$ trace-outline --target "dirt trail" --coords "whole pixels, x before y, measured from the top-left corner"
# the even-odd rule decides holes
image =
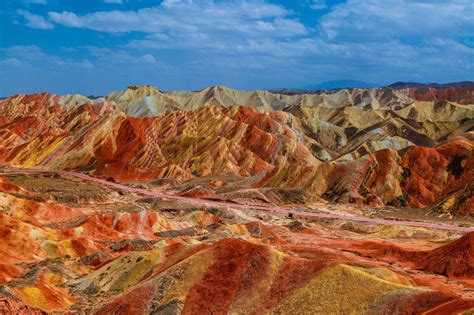
[[[193,198],[180,196],[170,195],[141,188],[131,187],[80,173],[71,171],[57,171],[35,168],[17,168],[6,166],[4,174],[8,174],[8,170],[12,171],[30,173],[56,173],[68,177],[72,177],[127,191],[147,196],[156,197],[166,200],[173,200],[207,206],[220,206],[229,207],[247,210],[253,210],[262,211],[287,215],[289,212],[293,213],[293,217],[310,218],[333,219],[362,222],[374,223],[386,225],[397,225],[455,231],[458,232],[469,232],[474,231],[474,227],[463,227],[444,224],[402,220],[394,220],[346,215],[323,213],[317,213],[301,211],[295,211],[295,209],[286,208],[271,206],[273,207],[260,206],[254,205],[252,206],[237,204],[229,202]]]

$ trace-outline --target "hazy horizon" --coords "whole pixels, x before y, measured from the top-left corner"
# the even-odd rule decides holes
[[[238,90],[246,91],[261,90],[279,90],[283,89],[306,90],[308,91],[313,90],[317,90],[309,87],[286,87],[266,88],[244,89],[240,89],[220,84],[208,86],[196,89],[162,89],[158,86],[150,84],[146,84],[136,85],[130,84],[130,85],[119,87],[118,89],[107,91],[104,93],[99,94],[89,93],[82,93],[71,91],[64,93],[58,93],[52,90],[40,90],[27,93],[17,93],[5,95],[0,95],[0,98],[4,98],[10,96],[18,94],[28,94],[47,93],[51,93],[60,95],[75,94],[80,94],[84,96],[102,97],[107,95],[113,92],[124,90],[131,86],[152,86],[161,91],[166,92],[184,91],[193,92],[199,91],[210,87],[217,86],[222,86],[233,89]],[[462,82],[467,82],[465,81],[474,82],[469,80],[460,80],[462,81],[448,82],[416,82],[402,81],[392,82],[388,84],[383,84],[374,88],[380,88],[387,87],[391,84],[402,82],[405,83],[437,84],[442,84]],[[347,81],[345,80],[337,80],[333,81],[328,81],[320,82],[314,85],[326,83],[342,81]],[[325,90],[338,89],[340,88],[320,88],[320,90]],[[366,87],[356,87],[350,86],[356,88],[368,88]],[[341,87],[342,89],[347,87]]]

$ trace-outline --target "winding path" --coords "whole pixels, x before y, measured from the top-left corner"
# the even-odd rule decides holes
[[[252,205],[252,206],[239,204],[228,202],[171,195],[166,194],[141,188],[132,187],[98,178],[77,172],[60,170],[55,171],[37,168],[16,168],[8,166],[5,168],[16,171],[38,173],[44,172],[55,173],[68,177],[78,178],[87,181],[92,182],[122,190],[152,197],[157,197],[166,200],[173,200],[207,206],[223,206],[247,210],[256,210],[287,215],[291,211],[294,217],[329,219],[333,219],[362,222],[373,223],[387,225],[397,225],[445,230],[460,232],[474,232],[474,227],[463,227],[439,223],[433,223],[414,221],[385,219],[345,215],[326,213],[320,213],[300,211],[296,211],[292,209],[272,206],[272,207]]]

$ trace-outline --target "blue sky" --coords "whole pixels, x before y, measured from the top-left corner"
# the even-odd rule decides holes
[[[0,8],[0,95],[46,91],[62,94],[75,93],[100,95],[132,85],[152,84],[163,90],[195,90],[211,85],[224,85],[241,89],[299,87],[324,81],[350,79],[384,84],[398,81],[441,82],[474,80],[474,0],[353,0],[329,1],[317,0],[245,1],[167,0],[163,1],[139,0],[1,0]]]

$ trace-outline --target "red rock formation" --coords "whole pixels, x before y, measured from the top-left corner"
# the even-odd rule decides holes
[[[137,118],[127,117],[114,109],[111,102],[88,104],[86,99],[78,96],[66,98],[44,93],[36,95],[21,95],[0,100],[0,162],[23,166],[38,166],[52,168],[88,170],[94,175],[119,181],[144,181],[159,178],[191,179],[195,177],[218,176],[222,174],[250,178],[246,185],[253,187],[302,188],[314,195],[341,202],[364,203],[374,206],[393,205],[425,207],[434,205],[472,181],[472,141],[458,137],[436,148],[413,146],[403,153],[402,161],[395,150],[386,149],[370,153],[367,146],[361,146],[355,139],[341,151],[354,150],[363,155],[358,160],[323,163],[313,153],[325,148],[317,142],[321,137],[304,126],[312,120],[307,108],[295,112],[296,116],[282,111],[262,112],[257,109],[243,106],[222,108],[207,106],[188,112],[173,112],[162,116]],[[356,117],[353,109],[346,109],[343,115],[330,109],[321,112],[329,121],[336,140],[346,136],[337,131],[340,125],[357,130],[351,137],[364,140],[370,132],[358,132],[356,127],[350,127]],[[411,118],[411,112],[398,115],[386,128],[399,137],[406,130],[416,138],[429,139],[420,126],[408,121],[397,127],[404,114]],[[184,192],[190,196],[213,197],[215,186]],[[457,212],[470,213],[471,201],[459,206]],[[374,127],[380,125],[379,114],[374,111],[371,117]],[[332,146],[325,142],[326,150],[332,150],[340,145]],[[462,110],[452,105],[450,111]],[[422,108],[411,108],[417,112],[423,112]],[[444,117],[451,114],[443,112]],[[427,118],[420,114],[421,120]]]
[[[268,313],[365,313],[450,313],[466,311],[474,306],[469,298],[474,276],[473,233],[468,234],[454,242],[436,248],[435,242],[450,235],[426,228],[380,226],[381,220],[372,220],[370,225],[351,229],[339,222],[317,223],[318,218],[300,220],[295,209],[295,220],[284,218],[286,210],[261,212],[256,204],[284,204],[289,207],[315,206],[306,211],[333,211],[334,204],[313,203],[321,198],[342,203],[361,203],[376,207],[387,205],[425,207],[434,206],[431,211],[474,214],[472,191],[474,163],[469,106],[418,103],[390,90],[343,91],[328,95],[297,96],[301,103],[283,111],[272,111],[269,102],[278,96],[259,92],[242,94],[220,87],[205,91],[213,106],[195,106],[203,100],[190,101],[190,111],[177,111],[182,105],[171,96],[157,91],[133,89],[141,98],[153,94],[154,99],[167,101],[172,108],[162,108],[158,117],[128,117],[116,107],[135,113],[133,93],[112,95],[108,100],[93,101],[79,96],[61,97],[47,93],[15,96],[0,101],[0,163],[29,168],[70,169],[117,182],[131,182],[164,194],[141,197],[137,191],[126,187],[98,188],[92,183],[60,176],[66,172],[38,175],[30,170],[18,175],[6,167],[0,181],[0,313],[76,312],[106,314],[115,313],[181,313],[185,314]],[[368,206],[345,205],[336,211],[362,214]],[[197,205],[176,195],[225,201],[208,206],[209,200]],[[429,94],[434,99],[454,98],[447,90]],[[228,106],[232,100],[249,101],[253,107]],[[152,114],[160,104],[142,110]],[[335,102],[339,97],[353,106]]]
[[[454,102],[465,105],[470,104],[474,104],[474,86],[467,86],[469,87],[457,88],[440,88],[440,89],[432,87],[410,88],[409,91],[409,96],[415,100],[424,101],[449,101]]]
[[[464,187],[468,184],[474,181],[474,142],[466,139],[461,139],[448,142],[436,148],[416,147],[410,147],[403,156],[401,164],[404,170],[404,181],[402,181],[402,186],[404,190],[410,197],[410,204],[417,207],[424,207],[432,205],[451,193]]]
[[[22,302],[15,299],[12,299],[0,296],[0,314],[11,314],[26,315],[45,314],[45,312],[39,309],[32,307],[29,306]]]
[[[89,204],[74,208],[48,201],[43,202],[28,200],[32,195],[16,193],[27,189],[12,184],[12,195],[4,193],[0,196],[6,205],[0,218],[0,251],[4,259],[0,265],[0,281],[7,293],[0,302],[0,311],[33,313],[38,310],[63,312],[74,309],[89,313],[107,314],[115,312],[131,312],[172,311],[186,314],[242,312],[270,312],[293,310],[314,305],[327,312],[346,309],[340,295],[357,289],[361,293],[353,297],[354,306],[363,309],[367,305],[383,314],[395,309],[417,312],[460,311],[473,307],[472,302],[456,295],[460,288],[449,278],[460,278],[467,283],[474,277],[472,259],[472,233],[453,243],[434,249],[432,242],[397,240],[360,240],[361,235],[338,228],[294,221],[285,225],[274,224],[282,218],[272,217],[268,222],[254,219],[239,225],[232,211],[221,209],[194,211],[178,203],[171,205],[173,215],[167,211],[123,209],[127,195],[119,195],[115,192],[103,192],[118,199],[113,211],[104,211],[102,204]],[[397,266],[390,263],[396,260],[407,269],[418,269],[422,273],[406,273]],[[432,277],[432,272],[446,275],[448,279],[440,280]],[[391,154],[385,153],[377,159],[381,162]],[[46,177],[48,181],[59,180],[54,177]],[[300,299],[307,301],[307,305],[299,303]],[[129,196],[132,202],[137,196]],[[180,208],[185,214],[178,214]]]
[[[445,245],[440,246],[434,249],[426,250],[411,250],[405,247],[398,246],[393,243],[372,241],[362,242],[355,245],[358,251],[368,256],[387,259],[404,263],[406,267],[430,272],[452,278],[472,279],[474,276],[474,232],[470,232],[458,239]]]
[[[470,279],[474,277],[474,232],[470,232],[461,238],[451,243],[428,252],[421,253],[416,260],[416,268],[419,269],[451,277]]]

